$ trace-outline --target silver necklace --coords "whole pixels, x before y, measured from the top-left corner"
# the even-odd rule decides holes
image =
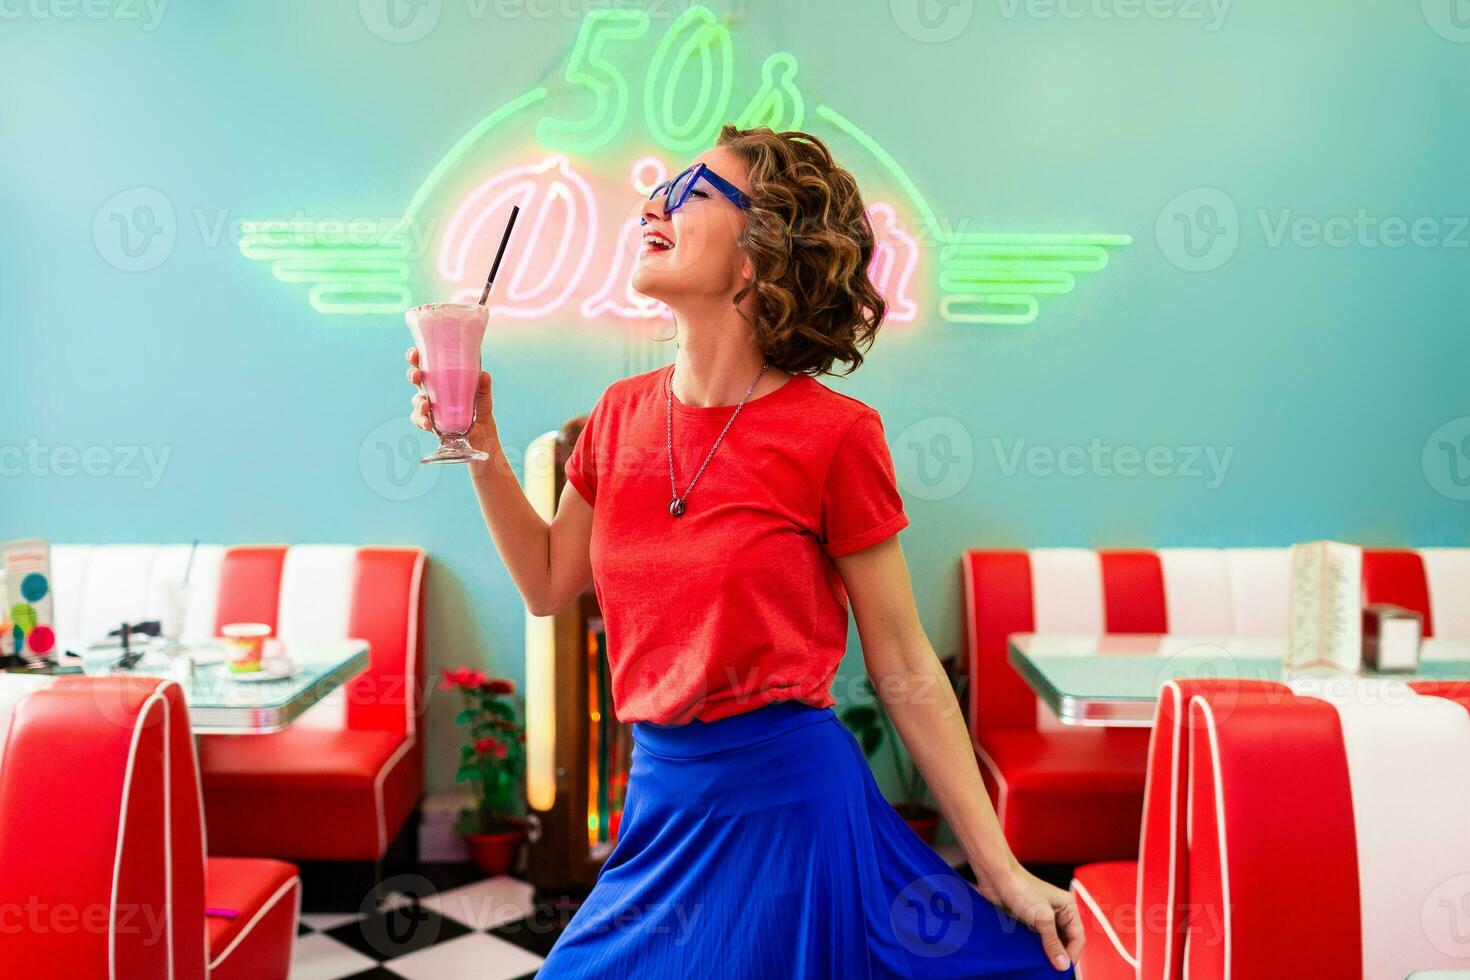
[[[672,444],[672,380],[674,371],[671,367],[666,388],[666,441],[671,489],[671,499],[668,509],[671,516],[678,517],[684,513],[687,499],[735,418],[740,412],[750,395],[769,366],[769,361],[763,359],[762,367],[720,432],[705,459],[682,495],[678,492],[675,474]]]

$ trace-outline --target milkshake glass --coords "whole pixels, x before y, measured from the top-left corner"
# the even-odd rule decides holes
[[[422,458],[421,462],[458,462],[487,460],[490,456],[467,443],[466,435],[475,420],[475,399],[481,372],[481,346],[488,319],[488,309],[482,305],[442,303],[419,306],[406,311],[406,319],[418,351],[423,387],[429,402],[432,424],[441,444],[435,452]]]

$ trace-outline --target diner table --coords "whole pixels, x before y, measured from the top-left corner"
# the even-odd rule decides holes
[[[1427,680],[1470,682],[1470,641],[1427,639],[1422,642],[1419,667],[1411,672],[1341,671],[1323,667],[1285,669],[1286,637],[1194,636],[1175,634],[1121,634],[1085,635],[1018,633],[1009,636],[1009,661],[1063,724],[1081,726],[1151,727],[1160,687],[1170,679],[1235,677],[1287,681],[1303,676],[1381,679],[1392,684]]]
[[[170,677],[179,683],[187,704],[191,728],[195,734],[267,734],[280,731],[369,665],[369,645],[364,640],[351,640],[287,643],[284,652],[296,669],[287,677],[251,681],[249,674],[233,675],[225,664],[223,642],[190,643],[172,653],[165,653],[159,643],[148,646],[144,658],[126,673],[135,676]],[[82,672],[88,675],[109,675],[119,654],[117,648],[82,650]]]

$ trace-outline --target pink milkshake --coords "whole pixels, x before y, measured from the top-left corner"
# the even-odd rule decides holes
[[[479,305],[445,303],[419,306],[406,311],[406,319],[419,354],[419,365],[435,431],[440,436],[441,446],[432,454],[423,458],[421,462],[444,462],[488,459],[488,454],[474,449],[464,437],[475,420],[474,405],[481,369],[480,350],[488,318],[487,307]]]

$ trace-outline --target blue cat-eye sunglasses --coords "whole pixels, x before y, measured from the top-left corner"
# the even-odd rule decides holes
[[[747,195],[734,185],[722,178],[702,163],[690,167],[671,179],[663,182],[653,188],[648,199],[652,200],[662,194],[664,198],[664,210],[666,216],[678,210],[689,198],[697,181],[702,179],[717,190],[733,204],[742,210],[750,208],[750,201]],[[647,224],[647,218],[640,218],[640,224]]]

